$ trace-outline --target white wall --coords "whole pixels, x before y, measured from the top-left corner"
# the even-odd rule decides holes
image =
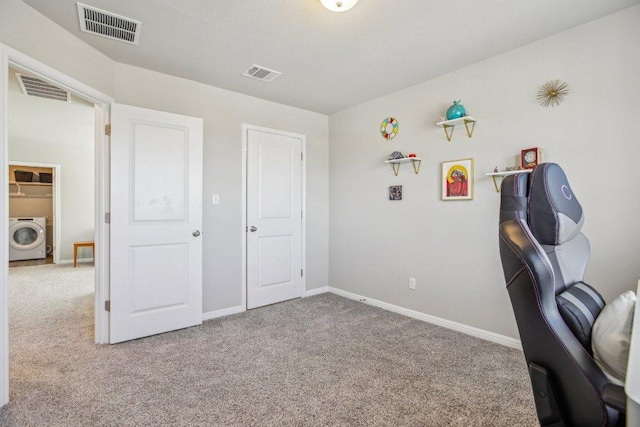
[[[585,278],[609,300],[627,289],[634,289],[640,274],[640,224],[636,219],[639,206],[640,182],[634,175],[640,156],[637,118],[640,112],[640,25],[640,5],[441,77],[330,116],[330,285],[350,292],[516,338],[517,332],[499,260],[497,231],[499,196],[485,173],[514,164],[521,149],[538,146],[544,149],[543,160],[560,163],[564,169],[587,215],[584,231],[592,243],[592,258]],[[449,202],[440,201],[440,162],[470,157],[475,159],[475,201]],[[434,126],[454,99],[461,99],[469,114],[479,119],[472,139],[467,138],[464,128],[456,128],[452,141],[448,143],[441,128]],[[556,108],[543,108],[536,103],[537,87],[553,78],[568,81],[571,91],[565,102]],[[409,165],[403,165],[397,178],[383,162],[392,151],[415,152],[424,159],[419,176],[414,174]],[[380,122],[389,115],[399,119],[399,134],[391,141],[384,140],[379,134]],[[401,202],[388,200],[388,186],[401,184],[405,193]],[[409,276],[417,278],[417,290],[408,290]]]
[[[209,312],[241,305],[242,286],[241,241],[244,231],[241,226],[243,212],[241,194],[242,124],[250,124],[307,135],[307,209],[306,286],[308,290],[325,286],[328,282],[328,116],[279,104],[123,64],[115,64],[115,95],[117,102],[131,105],[204,118],[204,167],[203,282],[204,311]],[[220,194],[220,205],[213,207],[211,200],[213,192]]]
[[[60,261],[69,261],[73,259],[73,241],[92,241],[94,237],[94,154],[95,137],[94,106],[73,96],[70,103],[23,95],[13,69],[9,74],[8,113],[9,161],[60,164],[60,175],[55,181],[61,186],[60,239]]]

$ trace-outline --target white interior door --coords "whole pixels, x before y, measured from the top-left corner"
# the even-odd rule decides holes
[[[123,105],[113,104],[111,114],[111,235],[110,342],[115,343],[196,325],[202,322],[202,194],[202,169],[203,123],[201,119]]]
[[[302,296],[302,142],[301,138],[268,130],[247,129],[247,144],[247,308],[254,308],[295,298]]]

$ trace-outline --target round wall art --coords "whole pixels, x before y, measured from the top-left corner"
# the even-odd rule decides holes
[[[544,107],[551,107],[558,106],[565,98],[569,92],[569,87],[568,83],[558,80],[551,80],[542,85],[538,90],[537,99],[540,105]]]
[[[396,136],[398,132],[398,120],[392,117],[388,117],[382,122],[380,130],[381,134],[385,139],[390,140]]]

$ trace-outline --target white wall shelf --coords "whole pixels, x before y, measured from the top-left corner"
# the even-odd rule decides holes
[[[486,173],[486,176],[490,176],[493,180],[494,186],[497,192],[499,193],[500,191],[500,187],[497,182],[495,178],[500,178],[500,184],[504,178],[504,177],[520,173],[531,173],[533,169],[521,169],[519,170],[496,172]]]
[[[52,198],[52,193],[42,194],[30,194],[24,191],[22,187],[52,187],[52,183],[29,182],[13,181],[9,181],[9,189],[10,187],[9,196],[11,198],[17,197],[30,198]],[[11,191],[13,185],[18,190],[14,192]]]
[[[403,158],[385,161],[386,164],[390,164],[396,177],[398,175],[399,169],[401,164],[410,162],[412,164],[415,174],[418,174],[420,169],[421,158],[413,157],[409,157],[407,158]]]
[[[437,126],[443,127],[446,136],[448,141],[451,141],[452,136],[455,126],[464,124],[468,137],[471,138],[475,127],[476,119],[470,116],[466,116],[455,119],[443,121],[436,123]]]
[[[22,186],[22,185],[29,186],[50,186],[54,185],[51,183],[31,182],[13,181],[9,181],[9,185],[13,185]]]

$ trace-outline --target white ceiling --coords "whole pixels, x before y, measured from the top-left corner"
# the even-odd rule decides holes
[[[444,74],[631,6],[639,0],[362,0],[350,11],[339,13],[329,12],[316,0],[84,0],[82,3],[143,22],[140,43],[136,46],[80,32],[75,0],[23,0],[29,5],[115,61],[197,81],[233,91],[325,114],[331,114]],[[284,73],[270,84],[241,76],[253,63]]]

